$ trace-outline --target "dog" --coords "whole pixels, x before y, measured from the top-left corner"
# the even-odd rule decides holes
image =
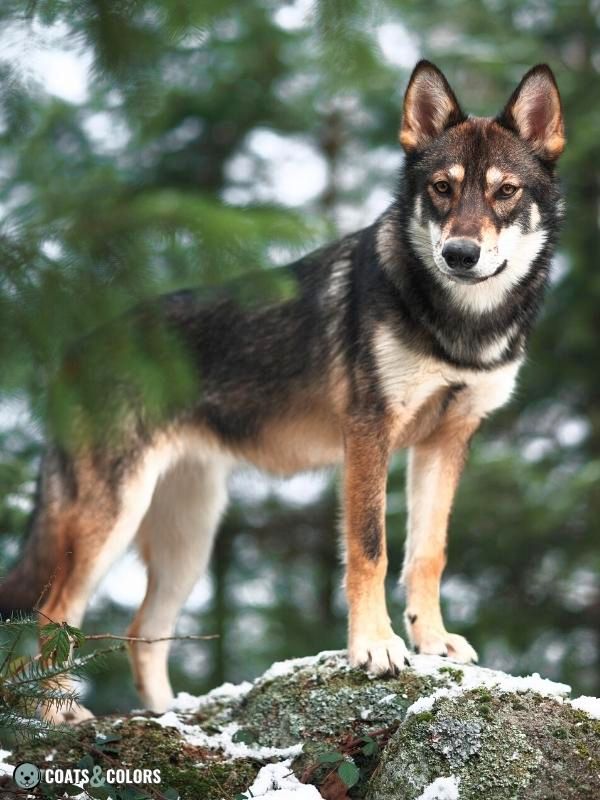
[[[116,434],[87,444],[49,446],[42,463],[38,497],[23,557],[0,588],[0,606],[6,613],[33,607],[41,592],[40,619],[80,626],[91,592],[116,558],[134,541],[148,569],[148,592],[130,630],[131,637],[171,637],[180,608],[207,564],[216,530],[227,503],[227,476],[236,465],[249,464],[280,476],[342,463],[345,587],[349,610],[348,655],[350,664],[376,675],[395,675],[408,663],[409,649],[392,628],[383,589],[387,566],[385,531],[386,479],[391,453],[409,447],[407,542],[402,577],[406,592],[405,626],[414,651],[474,663],[478,655],[465,638],[446,631],[440,608],[440,582],[445,563],[448,518],[470,440],[484,418],[510,399],[546,286],[563,207],[554,165],[566,145],[561,103],[554,75],[546,64],[533,67],[524,77],[497,118],[467,117],[442,72],[427,60],[414,68],[405,95],[399,139],[405,155],[394,203],[372,224],[283,268],[296,289],[292,297],[250,308],[225,295],[210,299],[195,289],[159,297],[153,307],[201,379],[197,395],[156,420],[135,392]],[[130,650],[136,685],[146,708],[162,713],[173,698],[168,675],[168,643],[132,642]],[[78,706],[70,717],[83,718],[85,710]]]

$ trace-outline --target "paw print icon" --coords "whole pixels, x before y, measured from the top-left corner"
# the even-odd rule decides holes
[[[41,773],[39,768],[34,764],[27,762],[21,762],[15,769],[13,775],[13,780],[18,787],[24,789],[30,789],[35,787],[41,782]]]

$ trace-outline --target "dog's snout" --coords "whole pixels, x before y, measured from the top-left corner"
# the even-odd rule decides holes
[[[442,255],[449,267],[454,270],[468,270],[472,268],[477,264],[480,254],[480,248],[478,244],[471,239],[459,238],[455,238],[447,241],[442,250]]]

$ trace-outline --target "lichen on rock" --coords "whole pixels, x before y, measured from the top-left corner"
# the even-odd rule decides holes
[[[419,655],[395,678],[374,678],[349,667],[345,654],[335,652],[276,664],[252,684],[225,685],[202,697],[180,694],[167,714],[108,718],[86,722],[69,734],[58,734],[16,747],[4,762],[32,761],[43,767],[51,753],[53,764],[72,765],[91,750],[102,761],[97,745],[99,735],[116,737],[111,758],[123,766],[160,768],[163,786],[176,787],[182,800],[229,800],[237,796],[273,798],[348,798],[368,800],[594,800],[600,797],[600,722],[594,717],[595,699],[568,700],[569,687],[538,678],[515,678],[496,671],[452,664],[446,659]],[[346,787],[340,775],[353,784]]]
[[[409,717],[389,741],[371,781],[367,795],[368,800],[387,800],[392,797],[407,800],[418,800],[427,786],[440,776],[455,775],[460,781],[459,800],[552,800],[589,800],[600,797],[600,725],[557,698],[546,698],[531,692],[520,694],[496,694],[486,690],[473,690],[451,698],[443,697],[436,701],[431,711]]]

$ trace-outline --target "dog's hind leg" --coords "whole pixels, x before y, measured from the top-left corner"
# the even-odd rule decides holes
[[[122,554],[133,539],[150,504],[157,480],[169,463],[170,457],[169,449],[150,449],[140,454],[130,465],[119,472],[108,459],[101,463],[88,456],[70,459],[70,469],[74,484],[68,492],[55,474],[49,477],[50,488],[42,498],[37,524],[41,526],[36,532],[37,548],[41,558],[51,550],[55,551],[52,573],[39,609],[40,633],[44,638],[44,626],[51,622],[63,622],[80,627],[89,598],[96,585],[116,559]],[[52,706],[42,709],[44,716],[57,722],[76,722],[91,715],[82,706],[74,705],[70,708],[58,709]],[[65,679],[63,689],[70,688]]]
[[[130,636],[156,639],[173,635],[178,614],[198,578],[206,570],[217,527],[227,501],[227,466],[216,458],[210,462],[184,461],[179,463],[160,481],[151,505],[140,527],[137,543],[148,570],[148,584],[145,599],[129,631]],[[173,697],[168,672],[169,641],[149,643],[130,642],[130,653],[136,686],[145,707],[157,712],[165,711]]]

